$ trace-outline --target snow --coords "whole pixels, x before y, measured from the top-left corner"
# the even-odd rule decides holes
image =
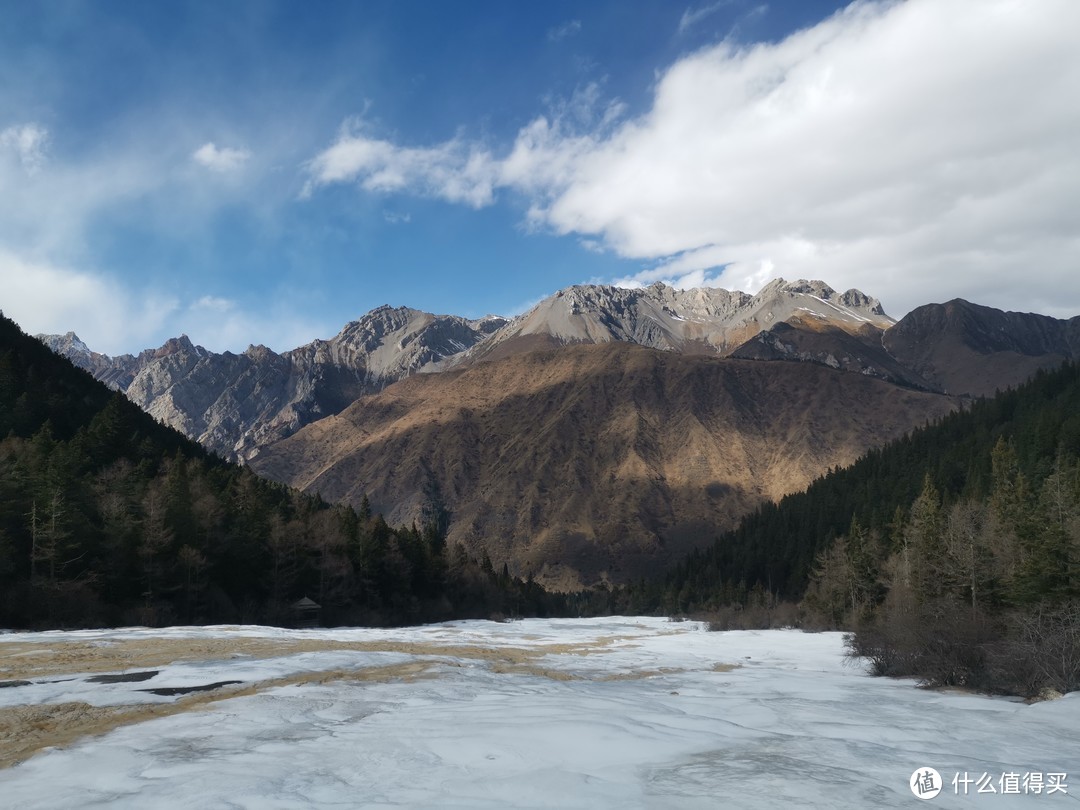
[[[360,670],[418,661],[431,665],[421,676],[284,685],[204,704],[41,753],[0,774],[0,805],[23,808],[190,807],[281,808],[324,807],[778,807],[910,807],[915,801],[907,782],[915,768],[936,767],[947,783],[934,806],[1068,807],[1075,795],[951,795],[953,774],[1068,773],[1079,760],[1080,697],[1032,705],[1007,700],[919,689],[912,681],[871,678],[844,658],[841,635],[776,631],[711,633],[695,622],[674,623],[652,617],[585,620],[528,620],[510,623],[464,622],[391,630],[358,629],[293,631],[256,627],[141,629],[0,635],[0,661],[9,662],[4,645],[24,656],[69,641],[103,645],[158,639],[354,643],[364,649],[314,650],[258,659],[246,655],[131,669],[160,671],[144,682],[88,683],[89,673],[34,677],[30,686],[0,689],[0,707],[82,700],[96,706],[177,701],[139,690],[237,680],[250,684],[307,672]]]
[[[809,297],[814,298],[824,304],[831,307],[842,314],[861,322],[870,323],[870,319],[859,314],[847,307],[838,306],[832,302],[818,296],[810,295]]]

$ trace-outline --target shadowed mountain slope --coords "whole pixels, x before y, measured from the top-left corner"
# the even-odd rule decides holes
[[[896,361],[919,376],[935,389],[957,395],[990,396],[996,391],[1021,384],[1038,370],[1056,367],[1066,360],[1080,358],[1080,317],[1064,320],[1031,313],[1007,312],[956,299],[944,304],[930,304],[915,309],[884,334],[882,345]]]
[[[329,498],[358,504],[364,495],[393,522],[408,522],[440,503],[451,510],[450,538],[477,554],[486,549],[496,564],[508,563],[511,571],[563,588],[604,580],[625,581],[656,572],[687,549],[705,543],[761,502],[801,489],[827,468],[852,463],[862,452],[954,408],[953,401],[940,395],[900,388],[864,375],[840,373],[816,363],[767,363],[661,352],[624,342],[540,351],[449,372],[408,378],[260,452],[250,463],[257,472]]]

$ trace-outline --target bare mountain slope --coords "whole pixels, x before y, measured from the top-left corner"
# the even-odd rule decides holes
[[[412,376],[260,452],[250,463],[257,472],[333,499],[358,503],[365,493],[392,524],[416,519],[436,493],[452,511],[450,538],[477,554],[485,548],[495,562],[550,585],[569,587],[601,580],[623,581],[656,571],[688,547],[706,542],[764,499],[799,490],[828,467],[851,463],[864,451],[950,410],[954,403],[944,396],[900,388],[864,375],[846,374],[812,363],[767,363],[661,352],[624,342],[541,351],[436,375]]]
[[[1036,314],[1008,312],[955,299],[944,304],[930,304],[915,309],[884,334],[882,345],[896,361],[920,376],[933,388],[952,394],[982,396],[1020,384],[1041,368],[1053,368],[1066,360],[1080,358],[1080,317],[1064,320]]]
[[[928,390],[937,390],[935,386],[891,356],[882,344],[883,332],[869,323],[856,330],[843,330],[832,323],[795,317],[762,331],[731,353],[730,357],[743,359],[815,362],[843,371],[859,373],[902,385]]]

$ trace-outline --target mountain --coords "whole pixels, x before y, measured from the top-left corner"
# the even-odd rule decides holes
[[[585,284],[558,292],[512,322],[495,316],[474,320],[382,306],[345,326],[337,336],[279,354],[263,346],[253,346],[241,354],[211,352],[182,336],[136,355],[107,356],[93,351],[73,333],[37,337],[111,387],[122,392],[149,413],[226,458],[245,461],[309,423],[338,412],[358,398],[412,374],[437,371],[525,353],[538,348],[583,343],[623,342],[688,354],[728,355],[766,359],[743,345],[767,328],[793,323],[801,332],[818,335],[818,350],[783,357],[841,365],[890,380],[927,387],[920,378],[910,379],[879,357],[864,361],[863,354],[880,353],[881,331],[893,324],[878,301],[854,289],[841,294],[819,281],[787,282],[778,278],[755,295],[712,288],[678,290],[659,283],[637,290]]]
[[[546,347],[580,343],[628,342],[661,350],[695,354],[727,355],[763,330],[775,324],[792,321],[832,326],[848,333],[871,328],[876,334],[894,324],[877,301],[854,289],[840,294],[821,281],[787,282],[780,278],[769,283],[756,295],[714,288],[675,289],[660,283],[636,290],[602,285],[578,285],[558,292],[499,329],[492,338],[451,360],[449,366],[504,357]]]
[[[740,359],[814,362],[839,370],[876,377],[896,384],[928,390],[938,390],[936,386],[892,356],[882,343],[885,332],[869,324],[854,330],[846,330],[830,323],[795,318],[789,321],[780,322],[761,332],[734,350],[729,356]]]
[[[152,415],[227,458],[245,460],[264,445],[283,438],[309,422],[337,412],[355,400],[409,374],[433,370],[439,362],[478,343],[507,322],[495,316],[477,320],[431,314],[412,309],[383,306],[344,327],[338,335],[279,354],[263,346],[253,346],[241,354],[211,352],[194,344],[185,336],[171,339],[158,349],[113,358],[93,352],[73,333],[61,336],[38,335],[39,339],[130,399]]]
[[[1038,370],[1056,367],[1066,360],[1080,358],[1080,316],[1065,321],[1037,314],[1006,312],[956,299],[943,304],[929,304],[914,310],[883,335],[882,345],[895,360],[921,377],[929,386],[941,391],[960,395],[989,396],[997,390],[1018,386]]]
[[[535,351],[403,380],[262,450],[250,463],[256,472],[333,500],[359,504],[365,496],[394,523],[407,523],[443,506],[450,511],[449,539],[521,576],[531,574],[541,583],[568,589],[601,581],[624,582],[656,573],[687,550],[714,537],[761,503],[801,489],[828,468],[850,464],[868,449],[954,409],[955,401],[939,394],[902,388],[862,374],[843,374],[818,363],[768,363],[656,350],[620,340]]]
[[[246,460],[261,474],[357,506],[365,496],[394,523],[422,522],[449,509],[451,539],[511,570],[563,588],[601,581],[622,581],[654,571],[694,544],[698,546],[762,503],[799,490],[820,474],[957,407],[957,396],[978,396],[1019,383],[1034,371],[1076,356],[1080,321],[1004,312],[959,301],[921,307],[894,323],[878,301],[854,289],[840,294],[822,282],[775,280],[755,295],[714,289],[676,290],[659,283],[640,290],[588,284],[562,290],[511,321],[493,318],[475,321],[383,306],[348,326],[338,335],[279,355],[263,347],[217,356],[181,337],[136,357],[108,358],[92,353],[73,335],[47,339],[158,417],[220,452]]]

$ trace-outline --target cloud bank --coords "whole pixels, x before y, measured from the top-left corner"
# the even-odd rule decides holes
[[[905,2],[858,2],[817,25],[776,42],[743,46],[729,41],[689,54],[658,75],[651,110],[628,119],[619,105],[594,96],[590,126],[570,107],[533,119],[502,150],[458,137],[436,146],[400,146],[353,126],[309,164],[309,193],[326,184],[351,182],[371,192],[416,194],[477,207],[492,205],[502,192],[525,197],[529,223],[643,263],[643,271],[617,281],[628,286],[662,279],[684,287],[704,283],[752,290],[774,276],[823,278],[839,288],[857,286],[881,298],[894,315],[920,303],[960,296],[1001,307],[1075,316],[1080,309],[1080,242],[1073,213],[1080,208],[1080,102],[1080,54],[1073,37],[1080,28],[1080,4],[1066,0],[909,0]],[[707,6],[683,16],[690,22],[713,7]]]
[[[161,323],[175,313],[179,305],[174,297],[166,295],[140,295],[121,284],[101,275],[39,261],[27,260],[0,248],[0,287],[3,291],[2,305],[5,315],[14,318],[26,333],[63,334],[77,326],[81,336],[96,351],[117,353],[130,344],[131,338],[153,333]]]
[[[326,334],[326,327],[279,304],[268,310],[244,308],[231,299],[207,295],[188,302],[167,291],[136,287],[102,274],[37,260],[28,260],[0,247],[0,309],[29,334],[62,334],[73,330],[95,351],[115,355],[155,347],[168,335],[189,334],[193,341],[213,348],[234,347],[240,349],[255,336],[274,336],[274,348],[280,351],[305,344],[318,334]]]

